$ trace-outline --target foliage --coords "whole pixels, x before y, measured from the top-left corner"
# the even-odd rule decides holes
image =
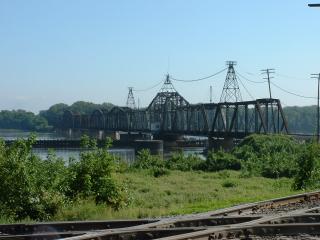
[[[55,127],[59,127],[64,111],[69,110],[76,113],[85,114],[91,114],[94,110],[99,109],[103,109],[110,110],[113,106],[113,104],[109,103],[96,104],[94,103],[82,101],[78,101],[69,106],[69,105],[62,103],[56,104],[52,106],[47,110],[40,111],[39,115],[45,118],[51,126]]]
[[[315,142],[313,142],[302,146],[303,149],[299,155],[297,159],[297,163],[298,169],[296,174],[294,178],[294,182],[293,187],[298,190],[313,187],[317,187],[319,186],[320,174],[320,145]]]
[[[95,144],[93,150],[87,150],[81,153],[80,159],[77,161],[70,159],[67,165],[63,159],[57,158],[54,152],[50,151],[46,160],[41,159],[32,153],[32,145],[36,138],[32,136],[27,140],[19,140],[15,142],[11,146],[7,146],[2,139],[0,142],[0,180],[2,184],[0,186],[0,214],[9,219],[18,220],[28,218],[36,220],[47,220],[56,214],[63,206],[76,202],[80,199],[95,199],[96,204],[104,203],[113,208],[118,209],[129,202],[127,191],[125,187],[116,182],[112,174],[115,172],[115,157],[108,153],[107,148],[98,149]],[[88,142],[94,142],[90,138]]]
[[[159,156],[155,156],[151,155],[149,149],[144,149],[139,151],[135,161],[132,166],[133,168],[138,169],[147,169],[151,170],[153,176],[156,177],[164,176],[169,174],[169,170],[174,170],[187,171],[198,170],[200,165],[204,161],[195,155],[184,156],[182,151],[174,154],[167,160],[162,160]]]
[[[69,187],[68,191],[66,195],[72,198],[80,197],[81,198],[86,198],[91,196],[95,196],[96,202],[99,203],[104,202],[115,208],[119,208],[124,196],[121,195],[121,187],[116,183],[112,177],[112,173],[115,169],[114,160],[115,157],[111,155],[104,149],[100,149],[96,148],[95,150],[82,152],[81,156],[79,161],[74,161],[69,163]]]
[[[64,113],[64,111],[68,110],[68,105],[63,103],[60,103],[53,105],[47,110],[40,111],[39,115],[47,120],[49,125],[52,126],[56,127],[60,125],[61,120]]]
[[[165,161],[165,167],[172,170],[189,171],[194,170],[198,170],[203,161],[202,159],[201,159],[197,156],[193,154],[191,155],[185,156],[183,152],[181,151],[177,153],[174,153],[169,159]]]
[[[284,113],[287,119],[288,125],[290,126],[288,126],[291,132],[297,133],[314,134],[316,129],[316,118],[317,106],[313,105],[315,106],[298,106],[284,107]]]
[[[203,171],[218,171],[227,169],[234,170],[238,170],[241,168],[241,164],[239,160],[233,155],[229,153],[224,152],[223,150],[220,150],[216,152],[209,152],[207,157],[205,161],[202,166]]]
[[[23,110],[13,110],[11,111],[5,110],[1,111],[0,112],[0,128],[7,129],[17,129],[35,131],[39,131],[50,130],[47,120],[43,117],[33,114],[35,113],[25,111]]]
[[[292,138],[288,136],[282,135],[251,135],[245,138],[232,152],[235,157],[240,160],[242,170],[254,175],[260,175],[266,177],[276,178],[281,177],[290,177],[294,176],[297,168],[296,163],[296,159],[298,155],[299,151],[299,144]]]
[[[91,138],[87,135],[85,134],[81,136],[80,143],[81,148],[86,149],[96,149],[97,145],[97,140],[93,138]],[[110,145],[106,145],[107,149],[109,146]]]
[[[130,190],[131,202],[130,206],[122,208],[117,211],[109,207],[102,205],[96,205],[94,201],[90,200],[82,200],[74,204],[65,206],[53,219],[57,221],[68,220],[91,220],[153,218],[158,218],[161,216],[170,216],[180,214],[184,214],[210,211],[221,208],[233,206],[238,204],[252,202],[295,194],[300,193],[291,188],[292,180],[287,178],[273,179],[260,177],[240,178],[240,172],[227,170],[218,172],[188,171],[187,172],[171,170],[169,175],[165,175],[157,178],[149,174],[151,170],[137,170],[114,174],[117,181],[125,182]],[[237,183],[232,187],[222,187],[229,182],[232,184]],[[227,175],[229,179],[225,179]]]
[[[163,167],[155,167],[153,168],[152,169],[152,175],[157,178],[163,176],[168,175],[170,173],[169,170]]]
[[[234,182],[229,180],[227,180],[222,183],[222,187],[227,188],[237,187],[236,186],[238,185]]]
[[[142,149],[142,150],[138,152],[136,159],[132,166],[133,168],[140,169],[145,169],[162,168],[165,166],[164,161],[158,156],[152,156],[149,149]]]
[[[0,197],[1,215],[17,220],[22,219],[27,217],[38,220],[46,219],[55,214],[64,201],[63,195],[56,191],[60,181],[59,177],[56,177],[52,168],[57,172],[61,170],[61,169],[52,166],[61,164],[50,159],[44,162],[32,154],[31,149],[32,145],[35,140],[35,137],[31,137],[27,140],[18,140],[11,146],[6,146],[2,140],[0,144],[0,179],[1,183],[0,188]]]

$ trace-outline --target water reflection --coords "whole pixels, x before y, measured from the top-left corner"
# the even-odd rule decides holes
[[[83,150],[84,149],[76,148],[58,148],[60,149],[55,149],[54,152],[56,156],[62,158],[67,161],[69,158],[73,158],[77,160],[80,158],[80,154]],[[132,163],[135,159],[135,153],[134,149],[126,148],[124,149],[109,149],[109,152],[114,155],[120,158],[129,163]],[[32,152],[39,156],[43,159],[46,159],[49,152],[49,150],[44,148],[35,148]]]
[[[16,130],[4,129],[0,129],[0,137],[5,140],[15,140],[21,138],[26,139],[34,132],[28,131]],[[58,133],[54,132],[39,132],[35,133],[38,140],[59,140],[66,139],[64,136]]]
[[[204,148],[198,147],[190,147],[181,149],[176,148],[164,149],[164,158],[167,159],[171,157],[175,152],[182,151],[186,155],[196,154],[202,158],[204,158],[203,153]],[[25,139],[29,137],[32,132],[28,131],[0,129],[0,138],[3,138],[5,140],[15,140],[21,138]],[[135,159],[135,153],[134,149],[130,148],[113,148],[108,150],[110,153],[120,157],[124,160],[129,163],[133,162]],[[80,155],[81,149],[79,148],[59,148],[54,150],[55,154],[59,157],[63,158],[67,161],[71,157],[78,159]],[[49,133],[41,132],[37,132],[36,135],[38,140],[58,140],[67,139],[62,135],[55,132],[47,132]],[[36,148],[32,151],[43,159],[46,159],[48,154],[49,150],[44,148]]]

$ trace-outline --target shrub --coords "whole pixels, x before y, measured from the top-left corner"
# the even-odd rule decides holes
[[[118,209],[122,205],[124,197],[122,196],[121,187],[112,177],[112,172],[114,172],[116,168],[115,161],[116,157],[107,152],[108,148],[101,148],[94,147],[93,150],[84,152],[81,153],[79,161],[73,161],[69,163],[68,182],[68,190],[65,194],[72,198],[80,197],[81,198],[86,198],[91,196],[95,197],[97,203],[101,203],[103,202],[109,204],[112,208]]]
[[[205,171],[217,171],[229,169],[234,170],[239,170],[241,167],[240,161],[233,155],[229,153],[224,152],[223,150],[220,150],[216,152],[209,152],[206,161],[203,163],[202,168]]]
[[[294,178],[293,188],[297,190],[304,189],[305,189],[309,187],[314,187],[318,185],[319,185],[320,175],[320,148],[319,144],[313,142],[303,146],[303,149],[299,155],[297,159],[297,161],[298,169]]]
[[[260,175],[266,177],[274,178],[283,177],[293,177],[297,169],[296,161],[299,151],[299,144],[292,138],[288,136],[280,135],[251,135],[245,138],[232,152],[235,157],[241,161],[241,167],[244,171],[253,175]]]
[[[50,151],[46,160],[41,159],[32,153],[32,145],[36,139],[33,135],[27,140],[19,140],[15,142],[11,146],[7,146],[3,140],[0,140],[0,214],[8,219],[17,220],[21,220],[27,218],[34,220],[48,220],[58,212],[60,208],[71,201],[79,199],[89,199],[94,198],[97,204],[101,203],[105,203],[116,209],[127,203],[128,199],[126,189],[113,180],[112,174],[115,168],[114,157],[108,153],[107,148],[99,149],[92,143],[93,150],[82,152],[79,161],[70,159],[68,166],[62,159],[56,157],[54,153]],[[91,143],[95,142],[90,140]]]
[[[155,167],[159,168],[163,168],[164,166],[164,161],[158,156],[152,156],[149,149],[141,149],[143,150],[139,151],[136,159],[132,166],[133,168],[142,169],[151,169]]]
[[[238,186],[237,185],[237,184],[231,181],[227,181],[229,180],[225,181],[222,183],[222,187],[226,188],[230,188]]]
[[[199,157],[195,155],[191,155],[185,156],[181,150],[180,152],[173,154],[173,156],[169,159],[165,161],[165,164],[166,168],[173,170],[188,171],[194,170],[198,170],[203,162],[203,160],[199,158]]]
[[[64,201],[64,195],[55,190],[58,189],[59,181],[58,177],[54,177],[54,172],[49,175],[46,174],[51,171],[46,171],[49,165],[51,166],[54,164],[48,164],[32,154],[32,145],[35,140],[35,136],[30,136],[28,140],[18,140],[11,146],[6,146],[3,140],[0,141],[0,179],[1,183],[0,188],[0,195],[1,215],[6,216],[10,219],[19,220],[26,218],[29,218],[37,220],[46,220],[56,213]],[[53,182],[49,184],[49,177]],[[61,170],[64,170],[63,165]]]
[[[156,167],[152,169],[152,175],[157,178],[162,176],[167,175],[170,173],[169,170],[163,167]]]

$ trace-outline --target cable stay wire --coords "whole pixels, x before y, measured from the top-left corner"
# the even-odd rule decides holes
[[[283,88],[271,81],[270,82],[271,84],[282,91],[288,93],[286,94],[290,94],[298,97],[309,99],[317,99],[316,97],[306,96],[292,92],[287,90]]]
[[[255,98],[253,96],[246,87],[243,83],[239,77],[238,78],[238,79],[240,83],[247,93],[252,99],[253,101]]]
[[[161,81],[154,85],[145,89],[137,89],[139,90],[133,89],[133,91],[138,92],[143,92],[151,90],[160,85],[164,82],[163,81],[162,79]]]
[[[244,76],[237,71],[235,71],[237,75],[238,75],[242,78],[249,82],[259,84],[266,83],[269,81],[257,81],[251,80],[248,78]]]
[[[185,80],[183,79],[178,79],[170,76],[170,79],[175,81],[184,82],[195,82],[205,80],[213,77],[218,75],[228,69],[229,68],[225,68],[211,75],[204,77],[196,79]]]

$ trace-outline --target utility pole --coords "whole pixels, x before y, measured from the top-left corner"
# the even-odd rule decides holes
[[[319,144],[320,136],[320,125],[319,121],[320,115],[319,107],[319,103],[320,87],[319,89],[320,81],[320,73],[316,74],[311,74],[311,78],[314,78],[318,80],[318,87],[317,102],[317,141]]]
[[[275,73],[275,69],[265,69],[260,71],[262,71],[262,74],[266,74],[268,76],[262,79],[266,79],[268,81],[269,91],[269,96],[271,100],[272,98],[271,90],[270,79],[274,78],[271,76],[270,75]]]
[[[212,103],[212,86],[210,86],[210,103]]]
[[[274,77],[270,76],[270,75],[275,73],[275,69],[268,69],[269,68],[260,71],[262,71],[262,74],[266,74],[266,77],[262,78],[265,79],[268,81],[269,92],[269,96],[270,100],[272,99],[271,86],[270,80]],[[271,106],[271,114],[273,127],[274,133],[276,133],[276,129],[274,115],[273,106],[273,102],[270,102]],[[267,109],[266,110],[267,112]]]

